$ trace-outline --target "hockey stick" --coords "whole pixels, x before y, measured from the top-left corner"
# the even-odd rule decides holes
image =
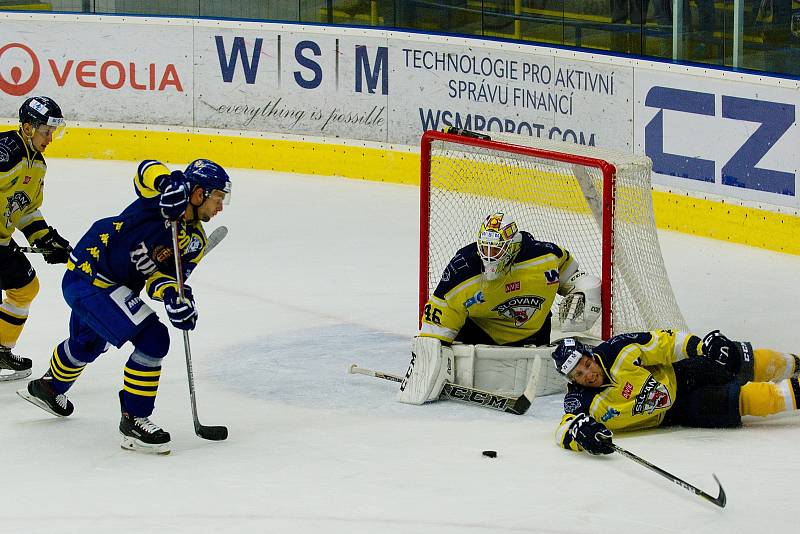
[[[56,249],[52,248],[48,248],[36,247],[31,246],[25,247],[18,246],[14,248],[14,251],[25,253],[31,253],[46,254],[54,252]]]
[[[205,256],[209,253],[227,236],[228,232],[228,228],[225,226],[220,226],[213,231],[207,237],[207,243],[204,254]]]
[[[531,403],[524,393],[518,397],[505,396],[490,392],[446,382],[439,398],[481,406],[512,414],[521,415],[527,411]],[[395,382],[401,383],[404,378],[392,374],[360,367],[356,363],[349,365],[349,374],[361,374]]]
[[[207,238],[207,245],[204,253],[207,254],[214,248],[227,236],[228,228],[224,226],[220,226],[210,233]],[[16,246],[13,251],[18,251],[24,253],[29,253],[46,254],[54,252],[57,249],[31,246],[21,247],[23,246]]]
[[[228,435],[228,429],[224,426],[207,426],[200,423],[197,412],[196,399],[188,331],[183,330],[183,336],[192,413],[195,431],[196,435],[204,439],[218,441],[227,439]],[[172,232],[173,250],[175,258],[176,276],[178,287],[179,297],[184,300],[183,275],[181,263],[181,257],[178,239],[178,225],[177,221],[171,221]],[[221,227],[226,229],[221,233],[222,237],[216,240],[214,246],[227,234],[227,228]],[[217,232],[218,228],[212,235]]]
[[[609,443],[610,446],[618,453],[657,473],[678,485],[691,492],[722,508],[726,506],[726,495],[724,490],[715,474],[711,473],[719,488],[719,494],[716,498],[707,493],[647,461],[615,444]]]

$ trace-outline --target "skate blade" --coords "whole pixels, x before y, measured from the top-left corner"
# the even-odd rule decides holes
[[[169,447],[169,443],[161,444],[146,444],[135,438],[120,433],[122,438],[121,445],[121,449],[149,454],[164,455],[168,455],[171,451]]]
[[[8,371],[8,369],[2,369],[0,372],[0,382],[17,380],[26,378],[30,376],[32,372],[32,369],[28,369],[20,371],[14,371],[9,374],[2,374],[2,371]]]
[[[63,418],[67,416],[60,414],[55,412],[45,403],[36,397],[32,396],[27,389],[21,389],[17,391],[18,395],[24,399],[32,404],[57,417]]]

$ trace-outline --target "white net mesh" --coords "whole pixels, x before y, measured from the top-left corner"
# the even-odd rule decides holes
[[[660,328],[687,329],[670,286],[659,247],[652,207],[650,177],[652,165],[649,158],[578,145],[548,141],[522,136],[492,134],[492,140],[512,145],[499,149],[461,144],[459,136],[446,136],[446,140],[432,140],[430,157],[430,178],[422,177],[422,186],[430,189],[430,203],[420,208],[429,212],[428,257],[420,260],[427,263],[427,291],[421,287],[423,299],[432,292],[452,255],[465,244],[475,241],[477,229],[485,216],[497,210],[513,214],[521,230],[529,231],[538,240],[555,242],[572,253],[583,270],[602,278],[603,252],[602,214],[604,177],[600,169],[538,156],[524,147],[601,159],[614,165],[617,169],[613,229],[613,278],[611,303],[603,302],[604,313],[610,311],[614,334]]]

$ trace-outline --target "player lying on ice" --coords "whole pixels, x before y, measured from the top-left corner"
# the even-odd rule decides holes
[[[458,250],[445,269],[435,290],[424,308],[420,333],[413,341],[411,362],[398,394],[398,401],[413,404],[437,400],[447,382],[504,394],[520,395],[529,386],[533,362],[542,355],[549,359],[550,349],[500,349],[492,346],[515,347],[549,345],[551,332],[551,310],[557,293],[565,298],[560,302],[559,315],[562,330],[576,332],[587,331],[600,316],[600,279],[580,270],[577,262],[567,250],[556,244],[537,240],[529,233],[518,229],[516,222],[508,213],[496,212],[485,218],[479,229],[476,241]],[[558,391],[563,391],[563,381],[556,380]],[[552,365],[545,367],[552,375]]]
[[[169,453],[170,435],[149,419],[154,409],[163,359],[168,353],[170,338],[168,329],[139,295],[144,290],[151,299],[163,303],[170,322],[182,331],[195,328],[197,312],[190,287],[184,286],[184,298],[180,298],[176,275],[171,221],[178,221],[178,244],[184,278],[188,278],[206,252],[207,240],[203,225],[222,211],[229,198],[231,183],[226,170],[210,160],[200,159],[191,163],[184,172],[170,170],[159,161],[147,160],[139,165],[134,183],[138,198],[118,215],[97,220],[79,241],[70,255],[62,285],[65,300],[70,307],[69,338],[55,346],[47,373],[17,393],[28,401],[57,416],[70,416],[74,407],[66,394],[88,364],[94,361],[112,345],[120,349],[129,340],[134,348],[126,363],[119,398],[122,415],[119,427],[123,448],[155,453]]]
[[[612,432],[675,425],[706,428],[741,427],[743,415],[764,416],[798,408],[800,393],[798,382],[799,356],[766,349],[753,349],[750,343],[730,340],[717,330],[708,334],[702,339],[686,332],[658,331],[617,335],[595,347],[591,347],[571,338],[561,340],[552,354],[556,369],[569,380],[568,391],[564,398],[564,415],[556,433],[557,443],[566,449],[585,450],[595,455],[611,453]]]

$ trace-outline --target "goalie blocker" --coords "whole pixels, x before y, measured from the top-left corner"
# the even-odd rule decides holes
[[[416,336],[412,344],[412,358],[397,395],[398,402],[418,405],[439,399],[445,386],[454,384],[509,397],[518,397],[523,394],[529,399],[539,396],[566,392],[566,382],[556,371],[551,362],[552,346],[528,347],[513,347],[482,345],[468,345],[456,343],[451,346],[442,345],[441,341],[433,337]]]

